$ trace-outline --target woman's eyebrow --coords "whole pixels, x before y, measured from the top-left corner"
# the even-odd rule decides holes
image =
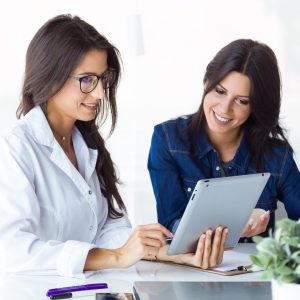
[[[96,73],[92,72],[83,72],[85,73],[76,74],[81,76],[86,75],[98,75]]]
[[[93,75],[101,76],[102,74],[108,70],[108,69],[107,67],[104,71],[99,74],[100,73],[90,72],[84,72],[76,75],[78,75],[78,76]]]
[[[251,97],[247,96],[239,95],[236,97],[245,98],[249,99]],[[219,83],[216,85],[218,85],[227,92],[229,91],[223,86]]]

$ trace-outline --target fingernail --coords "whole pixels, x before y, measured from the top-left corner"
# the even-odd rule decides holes
[[[201,237],[204,241],[205,238],[205,234],[202,234]]]
[[[248,222],[248,225],[252,226],[254,224],[254,220],[252,219],[251,218]]]
[[[269,215],[270,213],[270,211],[269,210],[265,212],[264,215]]]
[[[228,228],[225,228],[224,230],[225,234],[228,234]]]

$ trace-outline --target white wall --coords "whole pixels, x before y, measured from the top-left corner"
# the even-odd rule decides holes
[[[1,6],[0,31],[1,41],[0,104],[0,134],[4,133],[15,121],[15,112],[18,104],[23,73],[26,48],[32,37],[41,25],[50,18],[61,13],[76,14],[92,24],[118,47],[123,55],[124,74],[118,95],[119,121],[115,133],[108,141],[108,146],[115,162],[118,167],[123,184],[121,191],[128,208],[133,224],[155,222],[155,202],[146,166],[151,136],[154,124],[179,115],[195,111],[199,105],[202,92],[202,79],[206,65],[220,48],[236,38],[252,38],[266,43],[273,48],[278,58],[283,80],[282,122],[289,131],[290,140],[299,158],[300,152],[300,128],[298,118],[299,101],[298,88],[300,80],[300,23],[299,19],[300,5],[296,0],[249,0],[245,1],[233,0],[222,1],[180,0],[92,0],[88,1],[76,0],[35,0],[20,1],[12,0]],[[130,22],[134,13],[139,13],[142,22],[144,54],[137,56],[131,55],[133,44]],[[107,133],[107,125],[102,130]]]

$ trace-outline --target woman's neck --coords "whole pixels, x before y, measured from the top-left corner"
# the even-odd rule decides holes
[[[241,129],[234,132],[222,134],[220,133],[215,133],[208,130],[207,131],[208,136],[212,144],[218,152],[221,160],[225,162],[227,162],[233,159],[236,152],[240,144],[241,138],[242,140],[243,133],[242,129]]]
[[[47,114],[46,117],[48,121],[48,123],[51,129],[54,136],[59,143],[63,148],[63,149],[68,151],[69,150],[73,147],[72,142],[72,133],[74,125],[74,122],[69,122],[65,120],[62,118],[58,118],[57,115]]]

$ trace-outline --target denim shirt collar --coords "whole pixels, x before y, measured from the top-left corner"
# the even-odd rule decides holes
[[[245,130],[239,146],[235,155],[231,162],[232,167],[234,167],[245,171],[249,164],[250,156],[249,154],[247,141],[245,132]],[[211,143],[204,128],[200,130],[197,148],[198,150],[197,156],[201,159],[202,159],[209,155],[211,152],[218,153]]]

